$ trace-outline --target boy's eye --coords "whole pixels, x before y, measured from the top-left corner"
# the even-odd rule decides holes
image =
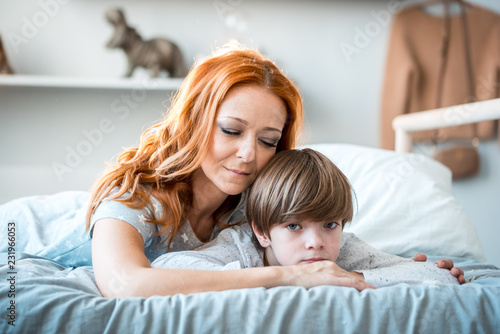
[[[299,229],[300,227],[300,225],[296,224],[289,224],[285,227],[288,229],[294,231]]]
[[[338,226],[338,223],[334,222],[330,222],[326,224],[325,223],[324,227],[329,229],[333,229]]]

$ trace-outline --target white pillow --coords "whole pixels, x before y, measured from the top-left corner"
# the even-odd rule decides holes
[[[354,204],[355,214],[351,224],[346,225],[345,231],[352,232],[374,247],[385,252],[406,257],[411,257],[420,252],[430,256],[463,257],[485,262],[484,254],[474,226],[467,217],[463,209],[452,194],[450,171],[438,162],[417,153],[397,153],[392,151],[347,144],[314,144],[305,146],[316,150],[326,155],[342,170],[349,179],[354,189],[357,200]]]

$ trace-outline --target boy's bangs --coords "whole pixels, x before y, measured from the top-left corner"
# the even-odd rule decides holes
[[[279,223],[304,220],[311,220],[321,222],[341,222],[342,226],[352,220],[353,213],[352,198],[352,188],[346,177],[337,167],[334,163],[321,153],[306,148],[302,150],[293,150],[280,152],[276,154],[260,173],[250,190],[246,208],[246,215],[249,222],[254,222],[255,228],[262,232],[268,234],[271,226]]]
[[[282,203],[285,207],[282,208],[282,213],[283,221],[302,220],[308,220],[330,222],[341,222],[344,224],[352,220],[353,212],[351,189],[350,184],[346,180],[338,180],[334,183],[328,182],[324,182],[327,180],[323,180],[310,184],[297,187],[302,190],[300,201],[293,203]]]

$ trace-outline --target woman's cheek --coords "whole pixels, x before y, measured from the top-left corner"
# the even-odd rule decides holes
[[[270,153],[269,153],[258,162],[257,167],[257,173],[266,165],[276,153],[276,151],[275,150]]]

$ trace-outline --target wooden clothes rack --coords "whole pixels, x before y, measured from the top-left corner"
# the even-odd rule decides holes
[[[483,121],[500,119],[500,98],[447,107],[408,114],[400,115],[393,119],[392,126],[395,131],[395,151],[400,152],[411,152],[413,147],[412,132],[424,130],[430,130],[466,124],[475,123]]]

